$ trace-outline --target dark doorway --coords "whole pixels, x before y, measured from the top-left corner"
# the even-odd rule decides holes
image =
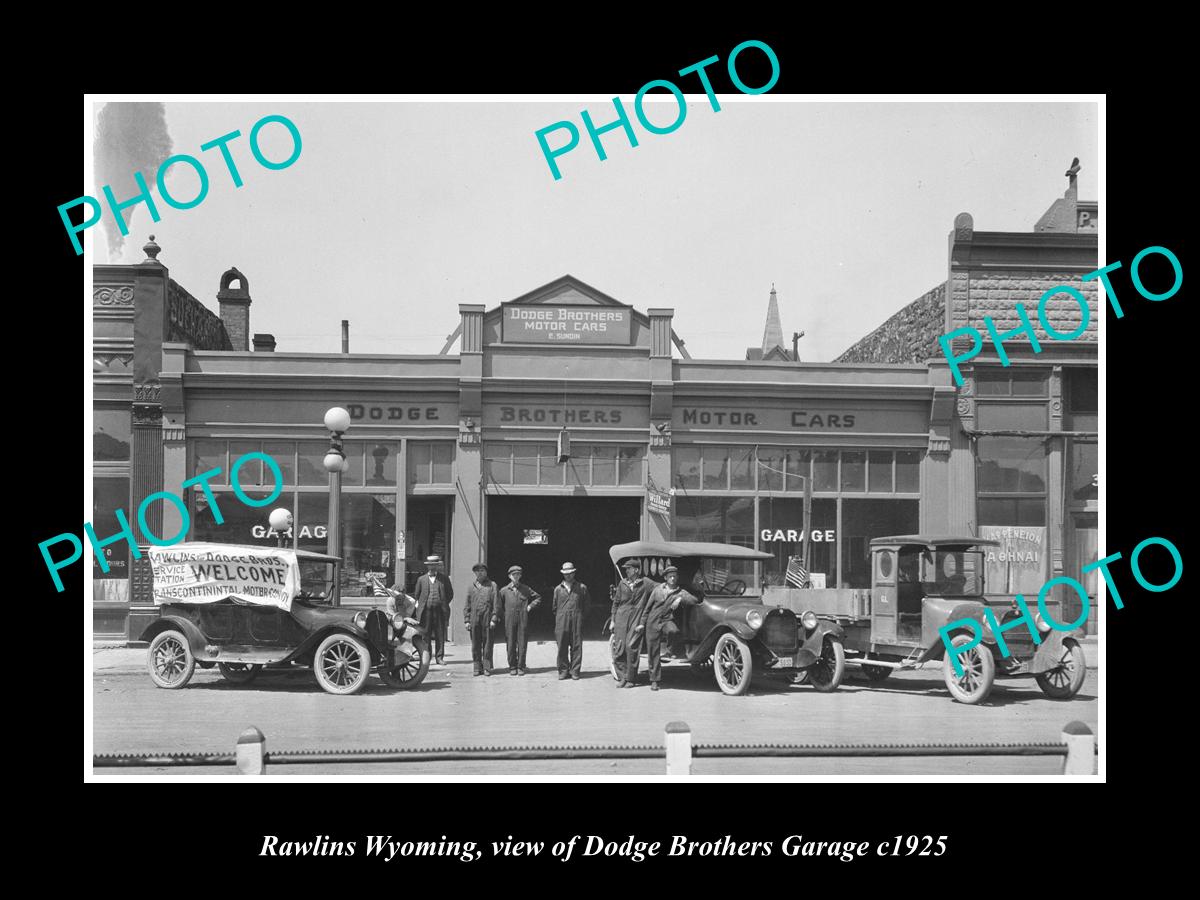
[[[597,640],[610,609],[609,588],[619,579],[608,555],[610,545],[637,540],[640,534],[641,499],[633,498],[494,496],[488,498],[488,563],[490,573],[499,585],[508,584],[507,569],[514,564],[523,567],[523,581],[543,596],[543,601],[532,613],[529,624],[529,639],[543,640],[552,638],[554,620],[550,605],[553,589],[562,579],[559,571],[563,562],[571,561],[577,569],[577,579],[588,587],[593,604],[584,622],[584,637]],[[526,530],[545,531],[546,544],[525,544]]]

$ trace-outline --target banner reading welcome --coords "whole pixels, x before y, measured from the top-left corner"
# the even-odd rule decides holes
[[[292,550],[277,548],[256,548],[215,544],[195,543],[168,547],[150,547],[149,553],[153,574],[153,596],[156,604],[176,602],[199,603],[217,602],[230,597],[253,604],[274,606],[288,610],[300,584],[296,554]]]

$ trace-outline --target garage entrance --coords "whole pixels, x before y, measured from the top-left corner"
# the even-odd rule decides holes
[[[584,637],[598,640],[610,610],[609,587],[618,580],[607,551],[611,545],[637,540],[640,535],[641,498],[497,496],[488,497],[487,529],[489,574],[501,586],[508,583],[507,570],[513,563],[523,568],[523,581],[543,596],[543,602],[530,614],[529,640],[544,640],[553,638],[552,590],[562,580],[559,570],[563,562],[571,561],[577,569],[576,578],[588,587],[592,605],[584,623]],[[525,531],[544,532],[546,544],[525,544]]]

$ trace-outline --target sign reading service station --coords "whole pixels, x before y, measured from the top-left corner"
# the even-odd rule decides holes
[[[631,332],[631,309],[627,307],[566,305],[518,305],[502,304],[502,341],[516,343],[555,343],[629,345]]]

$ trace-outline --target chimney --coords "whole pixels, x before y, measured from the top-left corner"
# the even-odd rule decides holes
[[[218,295],[220,317],[224,325],[233,350],[248,351],[250,347],[249,310],[251,302],[248,287],[248,280],[235,266],[222,275]]]
[[[349,320],[341,320],[341,336],[342,348],[341,352],[344,354],[349,354]]]
[[[273,335],[264,333],[256,333],[253,337],[253,348],[254,352],[274,352],[276,347],[276,342]]]

